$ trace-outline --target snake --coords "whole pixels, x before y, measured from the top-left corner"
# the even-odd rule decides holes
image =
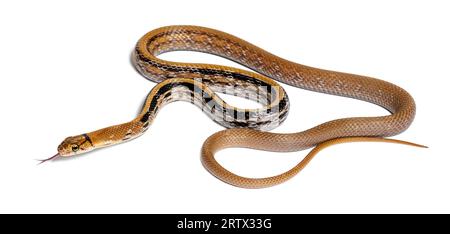
[[[332,145],[350,142],[386,142],[425,147],[414,143],[387,138],[399,134],[408,128],[413,121],[416,110],[414,99],[407,91],[392,83],[371,77],[316,68],[289,61],[268,52],[244,40],[230,34],[210,28],[186,25],[175,25],[154,29],[143,36],[137,43],[131,57],[133,64],[138,72],[146,78],[157,83],[148,94],[139,114],[131,121],[90,132],[68,137],[58,146],[56,155],[41,161],[43,162],[57,158],[78,155],[100,148],[126,142],[141,136],[149,127],[163,106],[176,101],[184,101],[192,103],[198,107],[214,121],[226,128],[215,133],[206,139],[201,149],[201,163],[214,176],[226,183],[243,188],[264,188],[279,184],[291,178],[304,168],[319,151]],[[290,102],[286,92],[278,82],[302,89],[361,100],[380,106],[388,111],[389,115],[365,117],[351,117],[332,120],[299,132],[289,133],[274,133],[269,131],[283,123],[289,112]],[[315,147],[305,158],[291,169],[278,175],[262,178],[252,178],[240,176],[222,167],[215,158],[215,154],[221,150],[233,147],[279,152],[293,152]],[[247,70],[227,66],[198,63],[185,63],[162,60],[158,55],[173,51],[191,51],[207,53],[228,59],[251,69]],[[229,105],[217,93],[233,95],[257,102],[261,108],[240,108]]]

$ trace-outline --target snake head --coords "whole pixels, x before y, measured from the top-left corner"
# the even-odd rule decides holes
[[[90,138],[87,134],[82,134],[80,135],[67,137],[58,147],[58,152],[60,156],[66,157],[80,154],[88,152],[94,149],[93,143],[92,142]]]

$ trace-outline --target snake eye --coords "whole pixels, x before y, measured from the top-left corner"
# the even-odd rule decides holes
[[[74,143],[71,147],[72,151],[75,152],[79,150],[79,146],[75,144]]]

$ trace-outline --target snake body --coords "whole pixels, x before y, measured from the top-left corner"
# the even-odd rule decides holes
[[[204,142],[201,152],[202,162],[206,169],[221,180],[236,186],[248,188],[268,187],[282,182],[292,177],[321,149],[329,145],[351,141],[384,141],[400,143],[404,142],[381,138],[398,134],[410,126],[415,116],[415,104],[413,98],[402,88],[385,81],[369,77],[314,68],[285,60],[232,35],[213,29],[195,26],[169,26],[156,29],[143,36],[138,42],[132,56],[132,60],[137,70],[145,77],[158,83],[149,93],[139,115],[130,122],[67,138],[58,147],[58,156],[70,156],[86,152],[98,148],[134,139],[145,132],[162,106],[168,103],[181,100],[191,102],[197,105],[215,121],[228,129],[215,133]],[[284,90],[274,80],[303,89],[358,99],[378,105],[389,111],[390,115],[374,117],[357,117],[332,120],[301,132],[283,134],[267,132],[282,123],[288,114],[289,100]],[[215,152],[228,147],[243,147],[262,150],[285,152],[302,150],[319,145],[316,149],[292,170],[277,176],[265,178],[247,178],[236,175],[222,167],[214,158]],[[249,68],[255,72],[224,66],[204,64],[171,62],[156,58],[160,54],[177,50],[197,51],[216,55],[232,60]],[[259,109],[242,109],[230,106],[219,97],[216,92],[231,94],[256,101],[263,106]]]

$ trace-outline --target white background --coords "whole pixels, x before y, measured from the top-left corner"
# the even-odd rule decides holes
[[[448,114],[449,88],[450,21],[448,1],[318,1],[306,3],[298,1],[74,1],[18,1],[0,2],[0,94],[1,106],[0,137],[0,212],[65,213],[173,213],[381,213],[450,212]],[[35,159],[48,157],[56,153],[56,147],[65,137],[128,121],[134,117],[147,93],[155,84],[140,76],[129,63],[130,54],[137,40],[150,29],[173,24],[203,25],[232,33],[284,58],[312,66],[378,77],[394,83],[408,90],[415,99],[418,107],[415,121],[407,131],[395,138],[430,145],[429,149],[378,143],[357,143],[335,146],[322,152],[297,176],[284,184],[267,189],[249,190],[232,187],[211,176],[201,165],[199,154],[202,143],[208,136],[222,128],[208,119],[200,110],[188,103],[174,103],[163,109],[147,133],[134,141],[67,160],[60,160],[37,166]],[[326,121],[342,117],[384,115],[385,110],[368,103],[306,91],[284,85],[291,99],[291,111],[285,123],[273,132],[294,132],[306,129]],[[245,176],[270,176],[284,171],[299,162],[306,152],[283,153],[261,152],[243,149],[229,149],[218,154],[219,161],[230,170]],[[179,61],[216,63],[237,66],[231,62],[213,56],[184,52],[164,54],[162,58]],[[234,104],[248,107],[248,101],[227,98]]]

